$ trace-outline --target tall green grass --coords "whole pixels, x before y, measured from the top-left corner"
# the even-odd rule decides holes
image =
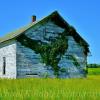
[[[100,75],[100,68],[88,68],[88,74],[91,75]]]
[[[18,79],[0,79],[0,100],[99,100],[100,98],[100,75],[96,76],[90,75],[92,76],[88,76],[88,78],[80,79],[44,79],[36,78]]]

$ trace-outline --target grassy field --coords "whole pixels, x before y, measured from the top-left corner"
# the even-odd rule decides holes
[[[11,79],[13,80],[7,79],[0,79],[0,100],[100,100],[100,75],[90,75],[86,78],[80,79],[38,79],[34,78],[20,79]]]
[[[89,75],[100,75],[100,68],[89,68],[88,71]]]

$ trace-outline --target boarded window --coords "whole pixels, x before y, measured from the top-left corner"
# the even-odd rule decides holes
[[[3,57],[3,75],[7,74],[6,73],[6,57]]]

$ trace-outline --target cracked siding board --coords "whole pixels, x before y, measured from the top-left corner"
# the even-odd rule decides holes
[[[0,77],[5,78],[16,78],[16,41],[15,40],[12,40],[5,42],[0,45]],[[6,69],[6,73],[4,76],[3,73],[3,57],[7,58],[6,59],[6,68],[5,71]]]

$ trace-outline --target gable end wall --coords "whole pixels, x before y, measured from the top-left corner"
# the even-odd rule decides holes
[[[50,66],[49,67],[47,66],[43,63],[42,64],[41,56],[40,54],[36,54],[35,51],[31,50],[31,49],[24,46],[19,42],[17,42],[17,74],[18,72],[17,77],[42,77],[46,75],[47,73],[49,76],[50,77],[55,77],[52,70]],[[70,37],[69,35],[68,40],[68,44],[69,46],[65,53],[61,59],[59,63],[60,68],[61,67],[65,67],[65,68],[67,72],[65,73],[59,73],[61,74],[60,76],[61,78],[74,77],[84,77],[84,72],[82,72],[82,69],[86,68],[87,57],[84,54],[84,48],[77,43],[76,42],[71,35]],[[37,40],[40,40],[45,43],[51,43],[47,40],[49,37],[56,38],[58,35],[58,33],[62,33],[64,30],[64,29],[58,26],[51,22],[48,22],[42,25],[39,25],[25,32],[25,33],[29,38]],[[70,55],[68,54],[73,55],[77,58],[79,64],[80,64],[79,68],[78,68],[74,65],[72,60],[67,59],[66,55]],[[46,28],[48,32],[47,34],[44,34],[44,29]],[[45,38],[43,37],[45,36]],[[46,38],[47,38],[46,40],[45,39]]]

